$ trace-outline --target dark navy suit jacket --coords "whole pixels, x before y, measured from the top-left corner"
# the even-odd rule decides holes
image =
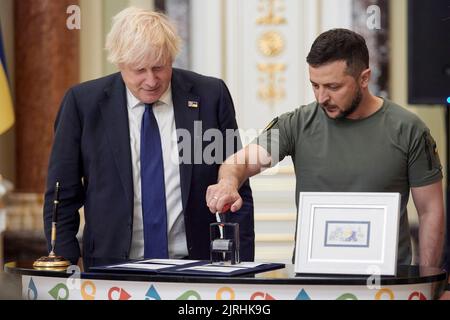
[[[126,94],[126,88],[120,73],[80,84],[68,90],[62,102],[55,124],[55,136],[49,163],[44,210],[44,221],[46,237],[50,243],[50,235],[55,184],[58,180],[61,186],[56,248],[55,252],[76,263],[81,254],[76,235],[79,228],[79,209],[84,205],[85,226],[83,234],[83,256],[85,267],[107,263],[118,262],[129,259],[133,226],[133,182]],[[220,129],[225,140],[226,129],[237,129],[233,103],[225,83],[221,80],[174,68],[171,85],[175,120],[177,129],[183,128],[189,131],[193,139],[189,142],[192,148],[197,151],[197,158],[212,141],[203,141],[202,132],[194,131],[194,121],[201,121],[202,131],[212,128]],[[205,198],[207,186],[216,183],[220,163],[208,164],[204,163],[198,164],[192,162],[180,164],[181,191],[189,258],[194,259],[210,259],[210,243],[209,224],[215,221],[215,216],[207,209]],[[240,256],[243,261],[254,261],[254,241],[253,200],[248,180],[239,191],[245,203],[239,212],[227,215],[228,221],[240,223]],[[240,148],[240,139],[234,139],[233,148],[224,146],[223,158]],[[190,101],[197,102],[198,108],[187,106]],[[191,151],[192,161],[196,155]]]

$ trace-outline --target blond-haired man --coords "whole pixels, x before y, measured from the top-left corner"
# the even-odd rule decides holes
[[[55,125],[55,138],[50,160],[44,211],[45,230],[48,240],[50,235],[52,204],[55,182],[59,181],[61,185],[57,243],[56,252],[76,263],[81,254],[76,237],[79,225],[79,209],[84,205],[85,223],[83,242],[84,267],[132,259],[149,258],[176,258],[209,259],[209,225],[213,220],[204,201],[207,186],[216,181],[220,162],[239,148],[239,139],[227,139],[225,131],[237,128],[232,100],[224,81],[171,67],[180,47],[180,40],[172,24],[164,14],[133,8],[127,8],[114,17],[113,25],[106,42],[110,60],[121,72],[74,86],[65,95]],[[241,260],[253,261],[254,255],[253,201],[248,181],[240,190],[244,203],[242,210],[229,219],[240,223],[241,239]],[[222,135],[224,152],[217,161],[206,161],[201,156],[211,142],[202,139],[203,131],[213,128]]]

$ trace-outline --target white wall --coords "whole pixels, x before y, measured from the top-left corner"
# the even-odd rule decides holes
[[[215,77],[224,78],[223,62],[225,63],[224,30],[223,25],[222,4],[222,0],[191,0],[191,11],[190,15],[191,25],[191,41],[190,45],[191,51],[191,69],[196,72],[206,75]]]
[[[80,0],[81,16],[80,48],[80,80],[81,82],[97,78],[103,76],[103,59],[104,37],[103,22],[101,18],[103,15],[103,0]]]

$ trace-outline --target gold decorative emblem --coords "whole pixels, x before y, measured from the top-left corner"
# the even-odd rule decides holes
[[[284,11],[284,4],[280,4],[278,0],[260,0],[259,11],[264,12],[264,15],[256,20],[256,23],[260,25],[278,25],[286,23],[286,19],[275,12],[278,11]]]
[[[284,41],[282,37],[278,32],[274,31],[270,31],[263,33],[259,39],[258,40],[258,47],[260,52],[264,55],[269,57],[273,57],[278,55],[283,51],[284,47]]]
[[[284,78],[282,75],[286,68],[286,65],[282,63],[259,63],[257,66],[259,71],[263,73],[264,77],[260,78],[260,87],[258,91],[258,94],[261,99],[268,102],[272,104],[277,101],[284,99],[286,94],[282,84],[284,82]]]
[[[256,44],[260,53],[268,59],[275,57],[281,54],[285,48],[285,41],[280,32],[272,30],[277,26],[288,23],[285,17],[285,0],[259,0],[258,6],[259,16],[256,20],[257,25],[271,26],[272,31],[265,31],[257,40]],[[284,87],[285,78],[284,74],[287,67],[283,62],[261,62],[256,65],[259,72],[259,82],[258,97],[272,106],[277,102],[284,99],[286,95]]]

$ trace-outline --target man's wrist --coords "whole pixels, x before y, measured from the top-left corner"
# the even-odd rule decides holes
[[[237,179],[233,177],[223,177],[219,179],[218,183],[224,183],[229,185],[233,187],[234,188],[239,189],[239,183]]]

